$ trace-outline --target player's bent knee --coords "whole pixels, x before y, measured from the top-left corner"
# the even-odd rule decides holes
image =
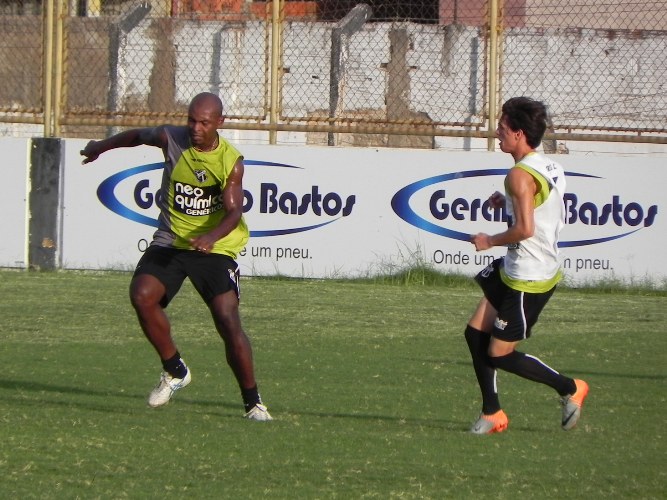
[[[135,286],[130,289],[130,301],[135,309],[155,306],[155,305],[159,304],[162,297],[162,294],[149,287]]]

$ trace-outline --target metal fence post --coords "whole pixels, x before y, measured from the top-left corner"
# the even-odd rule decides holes
[[[487,139],[487,147],[488,151],[495,151],[495,146],[496,122],[498,94],[499,63],[498,52],[498,45],[500,42],[498,20],[499,0],[489,0],[489,75],[488,100],[489,104],[488,109],[488,125],[489,135]]]
[[[52,136],[52,86],[53,66],[52,62],[53,46],[53,20],[54,0],[46,0],[43,17],[44,27],[44,65],[43,88],[43,103],[44,137],[48,137]]]
[[[270,98],[270,126],[276,126],[278,122],[279,88],[279,73],[281,70],[281,62],[282,28],[280,16],[282,5],[284,0],[272,0],[272,15],[271,19],[272,27],[271,49]],[[271,128],[269,132],[269,143],[275,145],[277,142],[277,132],[275,128]]]
[[[54,52],[55,65],[53,77],[54,81],[54,88],[53,93],[54,97],[53,106],[53,135],[60,138],[60,118],[62,102],[61,103],[63,83],[63,40],[64,28],[63,30],[64,17],[63,2],[66,0],[55,0],[56,4],[55,13],[55,19],[56,23],[55,30],[55,41]]]

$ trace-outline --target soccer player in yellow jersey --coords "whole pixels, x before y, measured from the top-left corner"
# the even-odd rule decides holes
[[[564,430],[572,429],[579,419],[582,405],[588,393],[587,383],[561,375],[537,358],[515,350],[519,342],[529,337],[540,313],[552,295],[561,276],[557,242],[565,219],[563,196],[565,192],[565,173],[559,164],[536,152],[546,129],[547,111],[544,103],[525,97],[515,97],[504,103],[497,131],[501,151],[512,155],[515,163],[505,178],[505,195],[495,192],[489,199],[493,208],[506,207],[509,219],[508,229],[495,235],[477,233],[470,238],[478,252],[497,246],[507,246],[507,254],[481,271],[475,278],[485,294],[468,323],[465,335],[482,395],[482,412],[471,428],[473,434],[488,434],[505,431],[509,420],[500,405],[496,382],[496,370],[500,369],[552,387],[560,395],[563,408],[561,425]]]
[[[100,141],[90,141],[81,152],[85,164],[93,161],[106,151],[117,148],[148,145],[160,148],[164,155],[164,167],[158,204],[160,209],[158,228],[149,247],[138,262],[130,286],[130,298],[143,332],[160,357],[163,368],[159,382],[147,398],[150,407],[159,407],[169,402],[174,392],[188,385],[191,380],[191,371],[181,357],[171,335],[169,320],[164,310],[188,277],[209,308],[216,328],[225,344],[227,360],[239,384],[247,419],[265,421],[272,419],[260,397],[255,380],[251,344],[242,328],[239,312],[239,271],[235,259],[248,240],[249,232],[243,217],[243,196],[242,182],[244,167],[242,155],[216,132],[224,122],[222,101],[213,93],[201,93],[194,97],[189,105],[187,126],[162,125],[157,127],[128,130]]]

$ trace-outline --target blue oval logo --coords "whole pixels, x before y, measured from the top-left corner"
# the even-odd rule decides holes
[[[107,178],[98,186],[97,195],[100,202],[111,211],[124,218],[142,224],[153,227],[158,227],[158,219],[149,216],[132,209],[120,201],[115,191],[118,185],[129,178],[137,175],[156,170],[161,170],[164,166],[164,162],[158,162],[135,167],[121,171]],[[320,223],[298,227],[279,229],[251,230],[250,237],[264,237],[285,235],[303,232],[316,229],[332,223],[342,218],[337,216],[336,218]],[[296,169],[302,170],[302,167],[276,162],[253,160],[244,160],[244,166],[249,166]],[[147,208],[152,206],[155,197],[151,193],[146,204]],[[135,198],[138,194],[139,186],[135,190]],[[147,181],[143,187],[147,187]]]
[[[422,190],[436,184],[467,178],[490,176],[506,176],[509,170],[505,169],[486,169],[458,172],[440,175],[420,180],[408,185],[396,192],[391,201],[391,207],[395,214],[411,225],[425,231],[441,236],[461,241],[469,242],[472,235],[467,233],[444,227],[429,221],[419,215],[411,208],[410,203],[413,196]],[[619,239],[634,233],[640,229],[635,229],[617,235],[574,241],[562,241],[558,243],[560,248],[591,245]],[[597,176],[571,172],[566,172],[566,176],[593,179],[603,179]],[[635,211],[639,209],[632,207]]]
[[[113,212],[127,219],[143,224],[154,227],[158,227],[158,221],[140,213],[132,210],[121,203],[116,196],[115,191],[116,186],[126,179],[139,174],[150,171],[163,168],[164,163],[160,162],[138,166],[117,173],[107,178],[98,186],[97,193],[97,197],[104,206]]]

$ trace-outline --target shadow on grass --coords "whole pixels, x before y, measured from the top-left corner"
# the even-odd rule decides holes
[[[583,376],[585,375],[614,378],[622,378],[642,380],[663,380],[667,379],[667,374],[663,375],[657,374],[653,375],[645,374],[637,374],[614,372],[585,371],[575,368],[559,367],[559,371],[565,374],[571,373]],[[443,365],[453,365],[469,367],[474,378],[473,366],[471,361],[450,361],[441,359],[408,358],[404,357],[402,359],[417,363],[421,363]]]
[[[17,391],[16,395],[9,393],[4,396],[5,401],[10,400],[23,404],[50,404],[74,407],[78,407],[101,411],[119,413],[126,413],[130,410],[142,410],[159,411],[159,408],[150,408],[146,403],[147,392],[143,394],[88,388],[75,387],[37,382],[4,379],[0,381],[0,390]],[[129,407],[125,406],[120,407],[112,402],[107,406],[93,403],[85,403],[81,400],[55,398],[57,394],[95,398],[105,397],[110,398],[121,398],[138,401],[138,405]],[[215,407],[232,408],[238,411],[241,403],[234,404],[218,401],[199,401],[186,398],[178,398],[179,402],[205,407]],[[49,397],[41,398],[36,397],[40,393],[49,393]],[[30,392],[30,396],[25,395]]]
[[[66,407],[75,407],[88,410],[110,413],[125,414],[145,411],[156,412],[163,408],[151,409],[145,404],[145,394],[117,392],[29,381],[11,380],[0,380],[0,390],[9,391],[18,391],[14,394],[6,393],[3,398],[6,402],[11,400],[15,404],[27,406],[42,405],[52,405]],[[440,418],[423,418],[383,415],[377,413],[347,412],[331,412],[311,410],[302,408],[295,409],[279,405],[270,407],[277,411],[277,421],[287,422],[299,417],[316,417],[324,419],[350,419],[362,421],[375,421],[389,423],[400,423],[406,425],[445,429],[452,431],[468,432],[468,423]],[[231,417],[238,418],[241,403],[196,399],[185,397],[178,397],[166,407],[178,406],[182,411],[187,404],[204,409],[206,414],[218,417]],[[138,401],[136,406],[119,406],[112,401],[118,397]],[[58,398],[58,394],[90,397],[89,401],[67,398]],[[101,397],[111,398],[108,404],[101,404],[92,400]],[[40,393],[49,396],[39,397]],[[225,411],[213,411],[218,408]],[[233,410],[233,413],[225,410]]]

